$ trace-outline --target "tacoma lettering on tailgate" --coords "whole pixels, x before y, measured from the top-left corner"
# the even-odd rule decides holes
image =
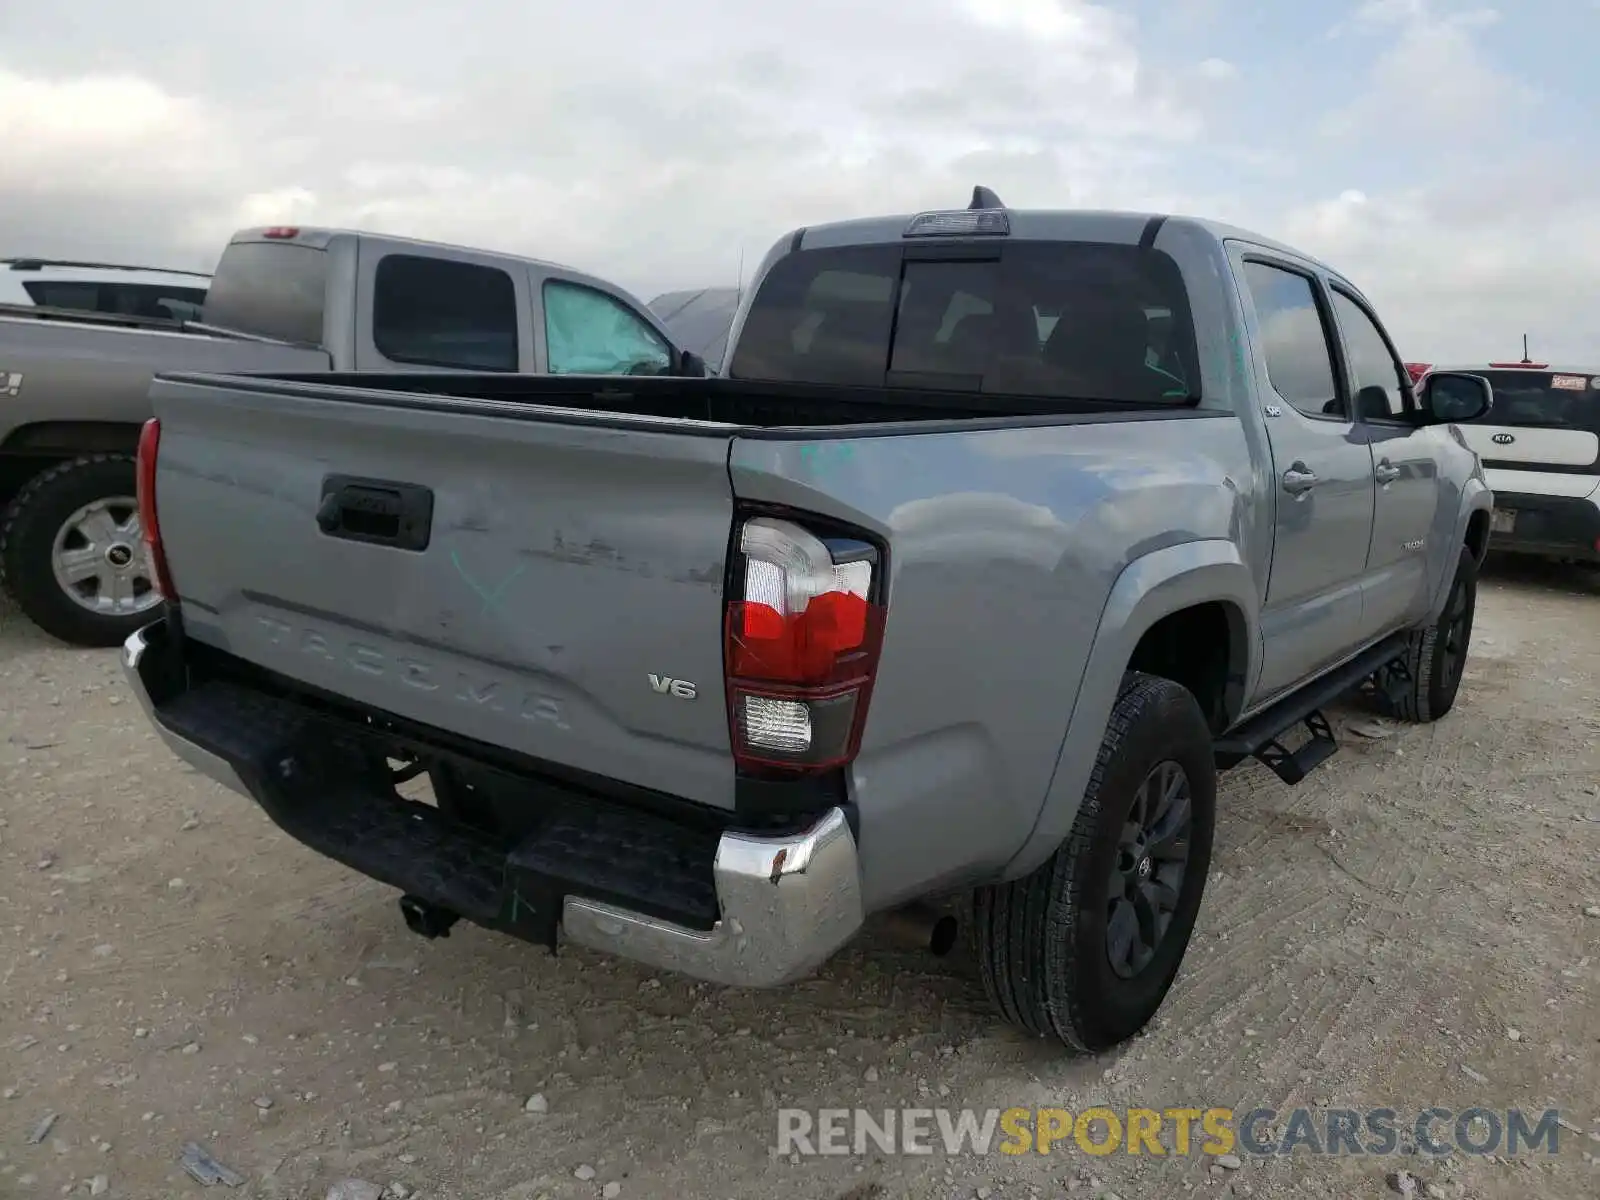
[[[257,616],[270,644],[328,662],[368,677],[382,679],[416,691],[441,694],[464,707],[500,713],[511,712],[525,720],[545,723],[563,731],[570,728],[562,702],[508,678],[434,663],[411,652],[395,653],[366,642],[304,626],[298,627],[275,617]]]

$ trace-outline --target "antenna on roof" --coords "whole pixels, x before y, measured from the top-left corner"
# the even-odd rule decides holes
[[[1531,360],[1529,356],[1528,339],[1526,332],[1523,336],[1523,352],[1522,364],[1531,364]]]
[[[994,191],[981,185],[974,187],[971,201],[969,205],[969,211],[996,209],[1005,209],[1004,204]]]

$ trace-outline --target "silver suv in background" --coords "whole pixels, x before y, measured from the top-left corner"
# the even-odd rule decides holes
[[[72,645],[115,646],[151,617],[161,600],[144,547],[136,501],[134,455],[141,425],[150,416],[150,380],[160,371],[382,374],[395,387],[416,386],[432,372],[463,371],[509,374],[667,375],[704,370],[696,357],[682,352],[640,300],[604,279],[539,259],[364,232],[305,227],[244,229],[231,239],[206,290],[200,321],[0,304],[0,583],[35,624]],[[263,413],[257,439],[273,438],[272,414]]]
[[[717,370],[726,354],[729,333],[742,296],[742,289],[736,286],[716,286],[663,293],[650,301],[649,308],[679,345],[698,354],[712,370]]]
[[[207,273],[171,269],[30,257],[0,258],[0,304],[83,311],[167,320],[198,320],[212,276]]]

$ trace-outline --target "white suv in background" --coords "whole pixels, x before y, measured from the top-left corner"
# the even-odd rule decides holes
[[[198,321],[211,278],[207,273],[23,257],[0,259],[0,304],[79,310],[135,317]]]
[[[1486,378],[1494,389],[1494,405],[1482,419],[1458,425],[1469,446],[1479,455],[1496,498],[1491,527],[1491,547],[1501,551],[1600,565],[1600,366],[1564,367],[1525,362],[1470,365],[1430,364],[1429,371],[1466,372]]]

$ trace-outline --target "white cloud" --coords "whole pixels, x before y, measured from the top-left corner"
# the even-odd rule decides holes
[[[1226,60],[1214,57],[1205,59],[1198,65],[1198,70],[1204,77],[1212,80],[1223,81],[1236,79],[1239,75],[1239,70],[1236,65]]]
[[[1366,34],[1375,54],[1366,77],[1353,86],[1354,99],[1326,114],[1321,127],[1327,135],[1354,140],[1378,138],[1386,144],[1405,139],[1417,144],[1467,141],[1476,146],[1497,134],[1519,128],[1536,96],[1534,89],[1493,66],[1476,37],[1478,31],[1498,23],[1500,14],[1490,9],[1438,11],[1428,0],[1370,0],[1359,7],[1349,27],[1340,33]]]
[[[1558,361],[1592,362],[1596,358],[1593,313],[1600,310],[1600,205],[1593,196],[1572,196],[1532,223],[1516,202],[1516,182],[1495,190],[1446,184],[1418,186],[1373,200],[1356,191],[1291,212],[1283,236],[1338,265],[1374,301],[1408,359],[1480,361],[1520,355],[1521,335],[1529,332],[1533,351]],[[1508,179],[1519,181],[1560,167],[1557,163],[1523,159],[1511,164]],[[1600,175],[1590,172],[1590,183],[1600,184]]]
[[[71,78],[32,78],[0,68],[0,194],[48,193],[64,184],[75,191],[112,187],[137,190],[165,188],[173,172],[228,171],[235,159],[221,128],[200,101],[168,92],[150,80],[131,75],[108,75]]]
[[[844,217],[962,203],[977,182],[1017,205],[1158,208],[1227,218],[1322,253],[1370,292],[1418,355],[1462,355],[1530,333],[1590,356],[1600,252],[1600,187],[1588,156],[1570,157],[1521,137],[1539,95],[1492,54],[1493,10],[1443,8],[1438,0],[1373,0],[1354,6],[1332,47],[1250,45],[1233,54],[1249,71],[1205,52],[1240,45],[1246,5],[1181,0],[1157,30],[1142,30],[1118,7],[1075,0],[815,0],[801,7],[760,0],[686,0],[667,8],[604,0],[566,7],[478,0],[467,15],[441,22],[436,4],[281,0],[269,9],[215,7],[157,21],[111,0],[79,0],[70,10],[31,5],[0,20],[0,252],[89,254],[208,267],[234,227],[282,222],[354,225],[556,258],[608,275],[643,293],[729,281],[790,227]],[[1269,69],[1302,55],[1306,74],[1327,49],[1369,57],[1335,87],[1302,89],[1349,103],[1279,116],[1283,82]],[[1485,144],[1530,146],[1515,163]]]
[[[1092,8],[1063,0],[962,0],[961,8],[980,24],[1006,32],[1037,38],[1083,45],[1098,41],[1113,47],[1117,42],[1115,17],[1106,10]]]
[[[239,51],[250,15],[215,12],[191,32],[237,60],[205,61],[183,45],[137,55],[147,74],[65,79],[10,73],[0,94],[0,131],[30,152],[0,172],[0,197],[31,250],[214,257],[230,226],[275,219],[358,225],[565,259],[647,289],[727,277],[741,250],[751,259],[789,227],[847,216],[959,203],[979,181],[1016,203],[1116,203],[1137,197],[1166,153],[1203,134],[1203,108],[1181,93],[1186,84],[1144,71],[1132,23],[1105,6],[1073,0],[950,0],[954,7],[822,0],[801,10],[700,0],[673,16],[605,1],[566,10],[491,4],[422,47],[397,39],[421,13],[375,7],[361,34],[364,67],[324,71],[300,39],[262,39]],[[104,27],[107,42],[141,36],[112,5],[90,1],[77,29]],[[351,13],[316,10],[330,44],[352,31]],[[299,5],[289,0],[277,9],[293,27]]]
[[[1321,131],[1350,155],[1409,163],[1411,180],[1399,186],[1351,188],[1336,198],[1295,206],[1283,220],[1283,236],[1336,264],[1373,298],[1408,358],[1471,361],[1517,355],[1526,331],[1534,349],[1555,359],[1590,361],[1599,353],[1588,314],[1600,309],[1600,171],[1589,158],[1528,136],[1532,110],[1543,98],[1535,87],[1494,62],[1484,34],[1500,23],[1500,13],[1488,8],[1450,9],[1433,0],[1367,0],[1336,33],[1375,50],[1366,75],[1353,83],[1354,101],[1325,115]]]

